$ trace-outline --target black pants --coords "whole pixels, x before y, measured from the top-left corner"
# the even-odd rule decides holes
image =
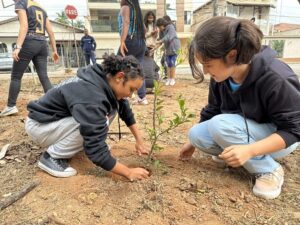
[[[86,65],[90,65],[90,60],[92,60],[93,65],[96,64],[95,52],[91,51],[92,52],[85,52],[84,54],[86,62]]]
[[[163,68],[164,76],[166,76],[162,78],[167,78],[167,72],[166,57],[165,52],[164,52],[161,58],[161,61],[160,62]]]
[[[15,106],[20,91],[21,85],[21,80],[23,76],[24,72],[28,66],[31,60],[35,67],[40,81],[43,87],[45,93],[52,88],[50,81],[47,74],[47,60],[48,54],[47,43],[46,41],[30,39],[25,39],[22,48],[19,53],[19,61],[14,61],[11,76],[11,80],[9,89],[8,104],[6,104],[10,107]]]

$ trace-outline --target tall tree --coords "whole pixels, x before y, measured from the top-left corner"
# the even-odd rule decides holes
[[[64,11],[61,11],[61,13],[56,13],[57,17],[55,20],[56,21],[63,24],[70,25],[70,22]]]

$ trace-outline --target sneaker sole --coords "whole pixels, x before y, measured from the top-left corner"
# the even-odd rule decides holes
[[[43,164],[39,161],[38,163],[38,167],[44,171],[55,177],[65,178],[73,176],[77,174],[77,173],[76,169],[74,172],[61,172],[55,171],[49,168]]]
[[[212,161],[214,161],[216,163],[225,165],[227,163],[225,161],[216,156],[212,155]]]
[[[261,191],[255,188],[255,185],[253,188],[253,194],[259,197],[269,200],[277,198],[281,193],[281,191],[284,180],[283,179],[280,185],[280,188],[278,190],[272,191],[267,192],[267,195],[265,192],[261,192]]]

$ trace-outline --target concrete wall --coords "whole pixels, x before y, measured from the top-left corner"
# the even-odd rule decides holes
[[[300,46],[300,29],[297,29],[295,30],[286,31],[282,32],[278,32],[274,33],[274,35],[278,35],[283,36],[283,38],[280,40],[284,40],[284,47],[283,54],[283,58],[300,58],[300,50],[299,52]],[[284,38],[284,35],[285,36],[298,36],[298,38]]]
[[[184,4],[185,6],[184,2],[186,1],[182,0],[176,0],[176,17],[177,15],[176,28],[177,32],[184,32],[184,11],[185,9]]]
[[[166,0],[157,0],[157,5],[156,14],[156,18],[160,18],[164,16],[165,14],[166,9],[165,8],[164,1]]]
[[[284,58],[300,58],[300,50],[299,52],[300,46],[300,38],[298,39],[286,39],[284,44],[283,57]]]

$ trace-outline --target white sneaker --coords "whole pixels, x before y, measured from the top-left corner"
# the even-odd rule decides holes
[[[149,104],[147,99],[145,98],[147,97],[142,98],[142,99],[138,97],[137,98],[133,103],[133,104],[144,105],[148,105]]]
[[[169,86],[170,85],[171,79],[167,79],[165,83],[166,86]]]
[[[284,173],[283,169],[280,165],[277,169],[272,172],[259,175],[259,176],[256,180],[253,190],[254,195],[261,197],[265,199],[274,199],[278,197],[280,195],[282,186],[284,181]]]
[[[18,112],[18,110],[16,106],[11,107],[7,106],[6,106],[2,112],[0,113],[0,117],[3,117],[15,114],[19,113]]]
[[[175,79],[170,79],[169,85],[172,86],[174,86],[176,82],[175,83]]]

